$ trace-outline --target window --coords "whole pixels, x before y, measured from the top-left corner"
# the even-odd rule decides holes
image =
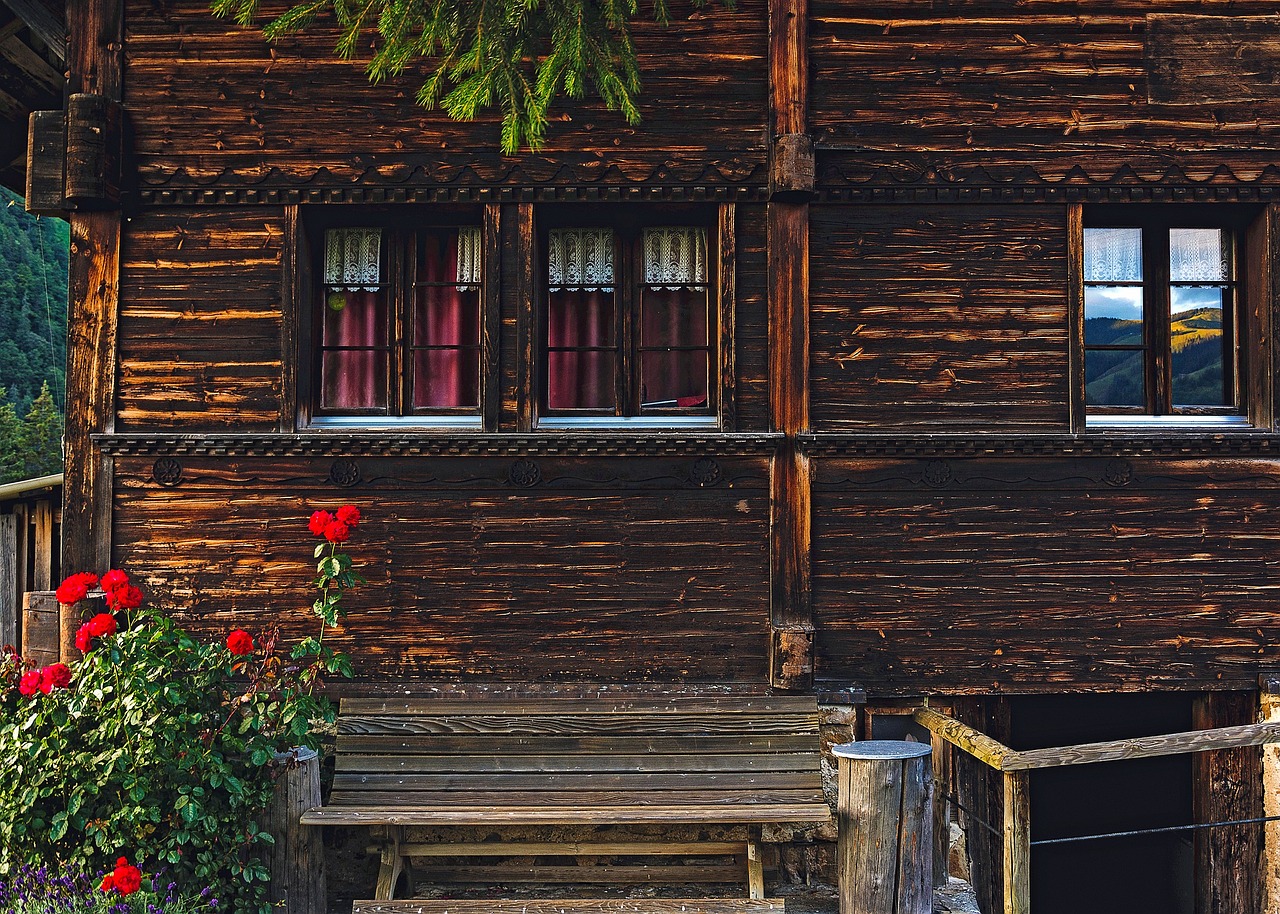
[[[482,236],[480,226],[358,226],[325,228],[322,240],[322,278],[312,323],[315,364],[311,396],[313,421],[319,424],[384,420],[466,424],[479,418],[481,406]]]
[[[717,411],[717,326],[709,261],[708,232],[706,225],[677,224],[658,219],[651,224],[580,225],[551,228],[544,234],[545,294],[540,323],[540,414],[547,425],[624,420],[666,425],[712,423]]]
[[[1089,423],[1132,421],[1215,423],[1245,423],[1249,331],[1243,322],[1241,266],[1245,224],[1238,209],[1155,207],[1086,209],[1083,243],[1083,303],[1084,403]]]

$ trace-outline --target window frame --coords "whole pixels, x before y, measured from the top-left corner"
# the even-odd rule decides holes
[[[498,261],[496,208],[471,206],[412,204],[391,204],[382,206],[303,206],[292,220],[298,257],[294,307],[298,328],[294,360],[297,427],[348,430],[379,428],[495,429],[499,395],[497,379]],[[409,330],[413,313],[418,247],[421,235],[451,228],[478,228],[481,232],[482,259],[478,308],[478,404],[474,407],[413,408],[404,404],[411,402],[413,343]],[[325,306],[324,260],[326,231],[344,228],[380,228],[387,302],[389,355],[386,409],[324,409],[320,403],[323,314]]]
[[[1269,382],[1270,344],[1262,324],[1269,321],[1269,299],[1258,280],[1269,265],[1259,261],[1269,255],[1269,244],[1259,244],[1259,238],[1268,233],[1267,209],[1247,204],[1075,204],[1069,212],[1072,331],[1071,350],[1073,364],[1072,429],[1212,427],[1222,429],[1270,426],[1270,398],[1261,394]],[[1087,350],[1098,348],[1084,344],[1085,311],[1084,234],[1091,228],[1137,228],[1143,231],[1143,336],[1144,406],[1087,406],[1085,390]],[[1172,349],[1169,260],[1169,230],[1180,228],[1217,228],[1229,233],[1232,250],[1232,275],[1228,282],[1232,306],[1223,308],[1224,372],[1232,373],[1232,405],[1178,407],[1172,403],[1171,378]],[[1229,333],[1234,341],[1226,346]]]
[[[590,205],[550,205],[538,209],[535,250],[532,365],[530,399],[534,405],[536,426],[546,428],[641,427],[659,429],[699,428],[720,429],[732,422],[731,392],[725,380],[733,378],[733,206],[627,204],[605,207]],[[615,247],[614,320],[614,404],[611,412],[603,409],[552,409],[549,405],[549,233],[555,229],[606,228],[613,230]],[[685,227],[702,229],[706,235],[707,404],[697,409],[676,407],[642,409],[640,404],[642,351],[640,327],[644,276],[643,232],[647,228]]]

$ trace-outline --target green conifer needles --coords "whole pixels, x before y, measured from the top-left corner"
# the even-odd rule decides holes
[[[641,119],[635,99],[642,85],[630,25],[639,12],[639,0],[303,0],[266,25],[263,30],[269,40],[303,30],[319,18],[331,18],[341,30],[335,53],[351,60],[363,45],[362,36],[375,31],[374,52],[366,67],[373,83],[401,73],[416,58],[430,59],[431,72],[416,96],[422,106],[443,108],[455,120],[473,120],[481,110],[497,106],[502,112],[501,150],[510,156],[525,147],[536,151],[543,145],[550,107],[560,93],[579,99],[592,87],[609,109],[618,111],[633,125]],[[213,13],[250,25],[257,14],[259,0],[211,0]],[[652,0],[652,18],[665,25],[669,17],[668,0]],[[692,0],[700,8],[706,0]]]

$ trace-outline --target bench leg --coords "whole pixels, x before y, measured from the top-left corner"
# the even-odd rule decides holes
[[[760,844],[760,835],[758,827],[751,827],[746,847],[747,853],[747,866],[748,898],[753,899],[763,899],[765,895],[764,889],[763,866]]]
[[[397,882],[404,868],[404,858],[400,851],[401,830],[398,826],[391,830],[388,844],[384,845],[381,851],[381,859],[375,895],[376,900],[389,900],[393,899]]]

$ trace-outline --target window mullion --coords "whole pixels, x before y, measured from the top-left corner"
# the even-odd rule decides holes
[[[615,375],[615,414],[622,416],[638,416],[640,397],[635,369],[636,361],[637,313],[639,306],[639,295],[635,236],[619,231],[617,235],[617,256],[615,280],[615,304],[617,353]]]
[[[405,404],[410,401],[405,390],[411,381],[408,375],[407,365],[409,360],[407,355],[409,324],[414,277],[410,274],[416,261],[416,253],[413,249],[417,239],[413,233],[397,233],[393,236],[394,244],[389,245],[391,296],[389,304],[390,363],[388,367],[389,411],[391,415],[401,416],[406,414]]]
[[[1169,230],[1165,226],[1147,225],[1144,230],[1144,338],[1147,349],[1145,362],[1147,371],[1146,408],[1151,415],[1167,415],[1172,413],[1171,380],[1171,357],[1172,351],[1170,318],[1171,306],[1169,259]]]

